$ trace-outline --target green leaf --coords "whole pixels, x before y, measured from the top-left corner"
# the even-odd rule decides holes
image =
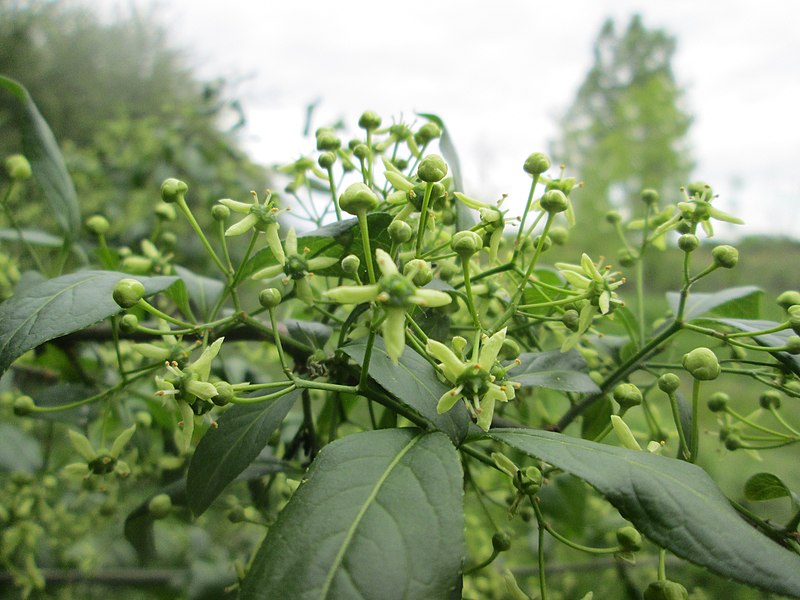
[[[21,119],[22,141],[24,154],[31,164],[33,174],[44,191],[52,213],[65,233],[66,241],[76,238],[80,228],[80,214],[75,190],[54,136],[26,89],[20,83],[0,75],[0,86],[15,96],[22,106]]]
[[[32,245],[54,248],[59,248],[63,245],[61,239],[48,233],[38,230],[26,229],[22,229],[21,232],[23,239]],[[13,229],[0,229],[0,240],[15,242],[20,241],[20,233]]]
[[[642,451],[633,451],[544,431],[508,429],[491,431],[488,436],[583,479],[604,496],[651,541],[670,550],[678,556],[707,568],[725,577],[780,594],[800,596],[800,556],[786,550],[759,533],[740,517],[714,482],[703,470],[695,465]]]
[[[199,443],[189,466],[186,483],[189,507],[196,516],[202,514],[228,485],[256,459],[264,448],[273,432],[277,429],[300,394],[299,389],[276,399],[259,404],[233,406],[220,417],[217,428],[208,430]]]
[[[753,501],[762,501],[791,496],[791,492],[781,479],[771,473],[762,472],[754,475],[747,480],[744,487],[744,494],[747,499]]]
[[[293,319],[286,319],[277,325],[282,336],[285,332],[285,334],[313,349],[321,349],[325,346],[333,331],[330,327],[322,323],[314,321],[305,321]]]
[[[604,395],[594,402],[583,412],[581,423],[581,437],[584,439],[593,440],[604,431],[606,427],[610,422],[611,415],[614,414],[612,402],[608,395]]]
[[[312,465],[305,479],[267,534],[242,585],[240,599],[297,598],[367,600],[446,598],[460,585],[461,564],[465,553],[462,472],[456,450],[446,436],[436,432],[428,434],[406,429],[387,429],[356,434],[336,441],[323,448]]]
[[[563,353],[558,350],[536,353],[524,353],[519,356],[521,364],[510,371],[509,376],[512,381],[520,383],[524,387],[540,387],[562,391],[584,393],[597,393],[601,390],[588,375],[588,365],[578,351],[574,350]]]
[[[370,377],[401,402],[411,408],[431,423],[439,430],[447,434],[455,444],[460,444],[464,439],[468,430],[470,419],[463,403],[459,402],[449,411],[443,414],[437,414],[436,407],[440,397],[451,388],[440,382],[433,367],[423,357],[407,347],[396,366],[386,352],[382,339],[376,337],[372,352],[369,368]],[[364,342],[344,346],[343,351],[359,364],[363,362],[366,346]]]
[[[121,309],[112,298],[113,287],[120,280],[131,275],[110,271],[81,271],[49,280],[25,289],[0,305],[0,374],[4,373],[14,360],[26,352],[50,340],[84,328],[118,313]],[[136,277],[144,284],[147,295],[152,295],[167,288],[175,281],[175,277],[158,276],[154,277]]]
[[[764,291],[754,286],[744,286],[742,287],[729,288],[718,292],[709,294],[705,293],[693,293],[689,295],[684,312],[684,320],[690,321],[707,314],[711,314],[723,317],[740,318],[745,319],[758,318],[760,314],[760,301]],[[677,313],[681,296],[675,292],[668,292],[666,296],[668,304],[673,313]]]
[[[11,471],[21,471],[32,473],[41,468],[43,463],[43,458],[40,444],[35,438],[9,423],[0,423],[0,470]]]
[[[549,290],[546,292],[534,285],[530,285],[525,288],[523,295],[523,304],[537,304],[549,302],[563,298],[564,294],[554,292]],[[543,267],[534,270],[534,275],[539,282],[558,287],[563,286],[565,282],[563,278],[557,270],[547,267]],[[541,307],[537,308],[525,308],[526,313],[545,315],[553,311],[552,307]]]
[[[204,276],[198,275],[187,269],[178,265],[174,265],[175,272],[181,279],[185,286],[189,301],[194,305],[203,317],[207,317],[222,293],[225,287],[222,281]]]

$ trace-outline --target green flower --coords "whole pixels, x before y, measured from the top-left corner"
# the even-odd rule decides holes
[[[488,250],[490,259],[493,263],[496,259],[499,245],[503,237],[503,231],[505,224],[505,215],[508,211],[501,211],[500,208],[506,197],[505,194],[496,204],[496,206],[471,198],[459,192],[455,192],[454,197],[465,205],[478,211],[483,225],[485,234],[484,245]]]
[[[118,477],[125,478],[130,474],[130,467],[123,461],[119,459],[119,455],[135,433],[136,425],[134,424],[120,433],[114,441],[110,450],[103,448],[96,450],[87,437],[73,430],[68,431],[70,442],[76,452],[83,458],[85,462],[73,463],[65,466],[64,471],[71,475],[78,475],[88,478],[94,475],[104,475],[114,472]]]
[[[230,199],[223,199],[218,202],[231,210],[246,215],[243,219],[232,225],[225,232],[225,236],[234,236],[241,235],[254,228],[265,233],[268,244],[274,255],[281,263],[284,257],[278,234],[280,227],[277,218],[282,211],[277,208],[271,194],[268,190],[263,204],[259,202],[257,194],[253,192],[253,203],[247,203],[240,202]]]
[[[488,431],[491,424],[496,402],[507,402],[515,397],[515,389],[520,385],[506,380],[506,370],[496,363],[498,354],[505,340],[506,332],[505,328],[490,337],[483,337],[476,362],[465,362],[460,358],[447,346],[433,339],[429,339],[426,346],[428,354],[439,361],[443,375],[454,387],[443,394],[437,403],[437,412],[441,414],[451,409],[462,397],[466,402],[466,406],[476,419],[477,423],[484,431]]]
[[[298,253],[297,238],[294,228],[290,228],[284,241],[285,253],[283,247],[278,254],[273,248],[273,254],[278,261],[278,265],[272,265],[256,272],[252,275],[252,279],[268,279],[284,273],[286,284],[290,280],[294,281],[296,296],[308,305],[313,304],[314,298],[308,278],[315,270],[326,269],[339,262],[338,258],[325,256],[308,259],[302,254]]]
[[[382,326],[382,333],[388,355],[396,364],[405,349],[405,327],[406,311],[414,305],[425,307],[440,307],[450,303],[452,299],[450,295],[441,291],[419,288],[414,284],[413,280],[417,273],[417,269],[409,269],[405,275],[401,274],[391,257],[384,250],[378,249],[375,252],[377,264],[382,275],[376,284],[357,286],[342,286],[326,291],[325,295],[334,302],[354,304],[376,301],[383,305],[385,317]]]

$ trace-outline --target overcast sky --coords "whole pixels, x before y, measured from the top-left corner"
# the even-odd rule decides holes
[[[488,2],[472,0],[334,1],[158,0],[159,14],[170,27],[174,44],[185,49],[201,77],[223,76],[237,82],[232,91],[243,99],[249,120],[244,139],[255,159],[267,163],[287,161],[312,150],[314,141],[301,137],[307,103],[320,99],[313,126],[327,125],[343,116],[353,123],[364,109],[377,110],[387,122],[401,114],[410,117],[417,111],[438,113],[447,123],[460,154],[467,192],[489,201],[509,192],[511,201],[523,204],[529,181],[520,166],[530,152],[547,149],[557,133],[558,118],[570,104],[592,61],[592,45],[606,17],[615,17],[619,31],[637,11],[648,28],[664,28],[679,40],[673,65],[678,84],[685,89],[686,107],[695,119],[689,138],[698,166],[693,177],[710,182],[719,195],[718,207],[744,216],[747,231],[800,236],[798,161],[800,150],[800,3],[784,0],[727,0],[721,1],[675,0],[664,2],[582,0],[553,2],[518,0]],[[142,5],[153,6],[153,0],[134,0]]]

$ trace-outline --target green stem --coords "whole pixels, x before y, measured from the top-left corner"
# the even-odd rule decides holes
[[[362,239],[362,245],[365,256],[369,281],[370,284],[376,284],[376,279],[371,248],[367,214],[365,210],[361,209],[357,214],[360,231]]]
[[[16,184],[16,180],[12,180],[7,189],[1,204],[8,220],[14,230],[16,231],[20,241],[34,261],[40,273],[46,274],[46,272],[42,263],[38,255],[33,247],[24,236],[22,230],[14,217],[13,213],[8,205],[9,200]]]
[[[51,406],[35,406],[31,412],[36,413],[47,413],[68,410],[98,401],[119,391],[132,382],[141,378],[155,370],[162,367],[164,365],[155,365],[149,369],[120,382],[109,388],[99,393],[83,399],[69,403]]]
[[[262,396],[243,398],[235,397],[231,401],[233,404],[250,405],[262,403],[279,398],[296,389],[295,384],[291,384],[276,392]],[[282,385],[286,385],[286,382],[281,382]]]
[[[168,322],[183,328],[191,329],[195,329],[194,325],[185,321],[175,318],[161,311],[150,304],[145,299],[140,299],[137,305],[138,307],[155,316]]]
[[[341,221],[342,219],[341,210],[339,206],[337,197],[336,192],[336,185],[334,180],[333,169],[331,165],[327,170],[328,177],[332,200],[335,210],[337,221]]]
[[[574,549],[588,553],[600,555],[603,554],[612,554],[623,551],[622,547],[618,546],[607,548],[596,548],[583,545],[572,541],[555,531],[546,521],[538,503],[534,501],[533,497],[530,497],[531,503],[535,511],[537,520],[542,528],[552,535],[558,541]]]
[[[514,243],[514,248],[512,261],[515,259],[520,250],[520,244],[524,229],[526,220],[532,204],[533,202],[534,191],[539,179],[539,173],[532,176],[532,182],[524,210],[521,219],[518,231]]]
[[[659,551],[658,576],[658,581],[666,581],[666,548],[660,548]]]
[[[424,234],[427,224],[429,203],[434,183],[427,181],[422,204],[420,218],[417,235],[415,255],[415,258],[420,258],[422,255],[422,249]]]
[[[690,463],[696,464],[699,453],[699,403],[700,387],[701,381],[698,379],[694,379],[692,393],[692,419]]]
[[[537,506],[533,496],[529,496],[530,501],[534,508],[536,515],[538,526],[538,547],[537,551],[538,557],[539,579],[540,589],[540,600],[546,600],[547,598],[546,576],[545,567],[544,544],[545,523],[541,515],[541,511],[537,511]]]
[[[188,206],[183,196],[178,196],[176,203],[184,214],[209,255],[214,262],[226,276],[228,273],[227,269],[211,246],[208,240],[196,220]]]
[[[673,393],[669,393],[668,395],[674,422],[675,424],[679,439],[680,452],[683,460],[691,462],[691,457],[692,453],[688,445],[681,421],[677,396]]]

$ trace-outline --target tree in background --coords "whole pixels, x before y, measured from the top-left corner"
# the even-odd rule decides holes
[[[594,45],[594,63],[561,123],[561,139],[554,145],[553,154],[570,166],[585,183],[585,188],[575,197],[576,208],[581,214],[577,234],[591,246],[601,240],[596,224],[610,208],[626,211],[637,210],[639,192],[646,187],[669,195],[687,182],[693,163],[687,150],[687,135],[691,122],[682,105],[682,92],[676,82],[670,65],[676,46],[674,38],[662,30],[649,30],[643,25],[641,16],[635,15],[622,35],[617,35],[612,19],[606,21]]]

